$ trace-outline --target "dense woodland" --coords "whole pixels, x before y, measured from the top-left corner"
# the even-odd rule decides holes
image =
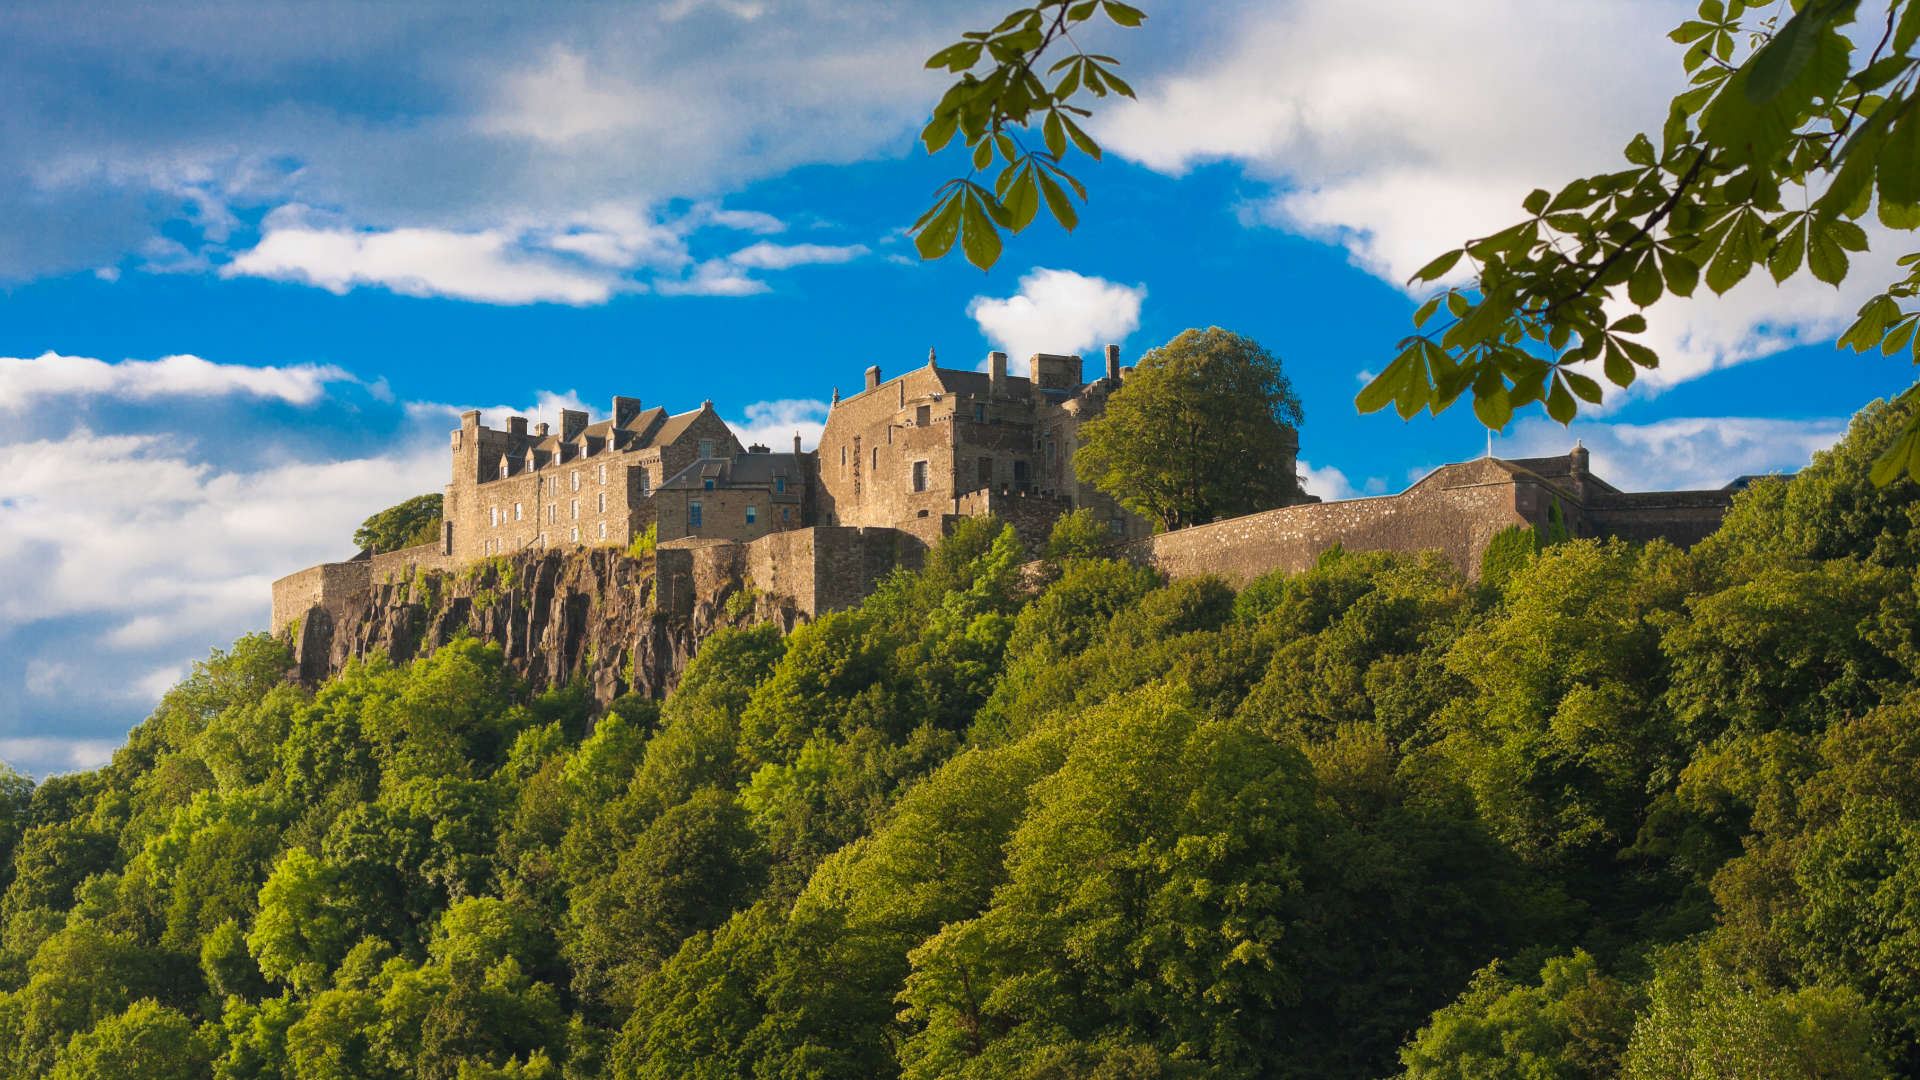
[[[1868,465],[1905,424],[1904,409],[1877,405],[1797,479],[1756,483],[1717,535],[1694,551],[1512,533],[1493,549],[1483,583],[1467,583],[1439,559],[1332,552],[1313,570],[1232,589],[1216,580],[1168,581],[1098,554],[1098,531],[1067,518],[1035,582],[1010,531],[972,524],[863,604],[783,636],[766,625],[711,636],[665,703],[626,698],[598,718],[579,688],[531,695],[504,671],[494,646],[463,640],[405,667],[369,662],[312,691],[286,683],[284,646],[252,636],[200,664],[99,772],[0,784],[0,1074],[7,1078],[1168,1077],[1473,1076],[1920,1077],[1920,512],[1911,480],[1875,488]]]

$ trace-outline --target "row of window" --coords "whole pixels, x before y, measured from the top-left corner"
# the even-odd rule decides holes
[[[541,480],[539,486],[542,493],[551,495],[557,491],[559,477],[546,477]],[[639,493],[644,496],[650,493],[650,475],[644,468],[639,470]],[[577,469],[569,473],[569,489],[577,493],[581,487],[581,474]],[[597,467],[597,481],[604,485],[607,481],[607,465],[603,463]],[[510,475],[509,464],[503,461],[500,470],[500,477],[505,478]]]
[[[691,500],[688,504],[688,529],[697,529],[703,526],[703,506],[699,500]],[[747,506],[744,510],[744,522],[748,525],[757,524],[757,507]],[[783,523],[791,523],[791,509],[783,506],[779,511]]]
[[[510,512],[504,511],[498,506],[490,507],[491,526],[497,528],[506,522],[523,520],[523,503],[514,502]],[[579,499],[571,499],[569,503],[570,517],[577,520],[581,515]],[[605,514],[607,507],[607,497],[605,493],[599,493],[596,500],[597,512]],[[550,523],[557,521],[558,503],[548,505]]]
[[[484,554],[489,555],[504,554],[508,549],[508,542],[503,539],[488,539],[484,545]],[[603,521],[595,527],[589,527],[589,535],[597,535],[598,540],[607,540],[610,534],[608,524]],[[543,547],[548,546],[548,535],[543,532],[522,543],[522,547],[537,545]],[[582,529],[578,526],[572,526],[569,531],[569,540],[573,543],[580,543],[582,539]]]

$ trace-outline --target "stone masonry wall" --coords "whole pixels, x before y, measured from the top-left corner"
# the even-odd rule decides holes
[[[1508,526],[1531,524],[1516,510],[1515,483],[1491,478],[1458,486],[1420,485],[1400,495],[1288,507],[1158,535],[1123,546],[1123,553],[1176,579],[1214,573],[1239,586],[1273,570],[1303,571],[1335,544],[1350,550],[1439,551],[1467,576],[1478,576],[1481,553],[1492,536]]]

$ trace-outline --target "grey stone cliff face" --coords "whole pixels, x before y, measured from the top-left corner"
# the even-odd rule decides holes
[[[463,634],[501,645],[508,666],[538,691],[581,678],[602,705],[628,691],[659,697],[672,687],[701,640],[721,627],[770,618],[790,627],[799,614],[772,600],[729,603],[746,583],[731,573],[702,583],[706,587],[674,608],[661,607],[657,564],[604,548],[524,552],[478,563],[461,570],[419,570],[414,576],[374,582],[363,592],[313,606],[291,625],[299,678],[311,684],[339,671],[351,660],[386,655],[398,663],[427,654]]]

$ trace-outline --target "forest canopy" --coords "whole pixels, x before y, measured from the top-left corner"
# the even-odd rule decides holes
[[[1070,523],[1036,575],[1009,528],[969,520],[915,573],[898,573],[863,604],[783,634],[765,623],[715,632],[663,702],[625,698],[600,715],[581,686],[530,693],[490,644],[462,639],[412,663],[359,662],[314,690],[286,682],[287,646],[252,635],[196,666],[101,770],[32,782],[0,771],[0,1077],[434,1078],[933,1077],[1920,1077],[1920,604],[1916,485],[1871,483],[1871,462],[1907,426],[1909,406],[1875,404],[1802,474],[1753,484],[1716,535],[1692,551],[1547,534],[1501,544],[1498,573],[1471,583],[1438,557],[1331,552],[1311,569],[1233,587],[1211,578],[1168,581],[1077,539]]]

